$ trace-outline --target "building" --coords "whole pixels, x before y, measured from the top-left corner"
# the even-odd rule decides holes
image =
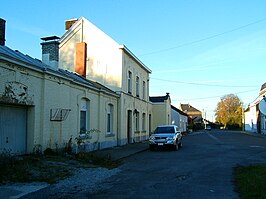
[[[151,108],[149,100],[149,75],[152,71],[146,66],[124,45],[120,45],[93,24],[83,17],[78,19],[68,20],[65,23],[66,27],[66,31],[59,41],[59,68],[73,72],[76,72],[88,79],[93,81],[98,82],[119,94],[117,126],[117,133],[119,146],[120,145],[137,142],[147,139],[149,135],[149,128],[151,120]]]
[[[264,83],[261,87],[259,94],[259,96],[255,101],[250,104],[249,104],[248,108],[244,111],[244,130],[248,132],[266,134],[266,116],[260,111],[259,106],[260,102],[265,99],[264,98],[266,94],[266,83]]]
[[[188,115],[174,106],[172,104],[171,106],[171,124],[178,126],[180,131],[183,132],[187,132],[188,128],[187,130],[188,126],[187,128],[188,122]]]
[[[120,97],[117,93],[95,81],[91,81],[76,73],[57,68],[57,59],[51,52],[56,51],[58,42],[56,37],[45,38],[42,44],[43,48],[43,58],[47,64],[6,46],[4,40],[5,22],[2,18],[0,21],[0,42],[0,113],[0,151],[8,153],[21,154],[35,152],[41,152],[47,148],[58,149],[71,145],[76,152],[83,150],[94,150],[118,145],[118,125],[117,120],[119,112],[118,101]]]
[[[197,109],[189,104],[180,104],[180,110],[187,114],[188,116],[188,123],[191,129],[193,127],[194,130],[202,128],[203,120],[202,116],[202,112]]]
[[[157,126],[162,125],[170,125],[171,123],[171,101],[169,93],[165,93],[167,94],[164,96],[159,96],[151,97],[149,98],[152,103],[152,123],[151,130],[154,131]]]

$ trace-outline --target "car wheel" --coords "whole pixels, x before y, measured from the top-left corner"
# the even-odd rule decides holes
[[[149,146],[150,151],[154,151],[154,146],[150,145]]]
[[[177,151],[178,151],[179,147],[179,144],[175,144],[177,145],[174,145],[174,150]]]

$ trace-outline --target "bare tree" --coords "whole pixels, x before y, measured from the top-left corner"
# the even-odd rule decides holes
[[[223,96],[220,101],[219,103],[218,101],[217,107],[215,111],[216,121],[223,124],[225,128],[229,126],[235,126],[241,127],[242,125],[242,116],[243,104],[237,96],[233,94],[230,94]]]

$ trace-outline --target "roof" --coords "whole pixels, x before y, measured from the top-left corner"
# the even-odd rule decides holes
[[[112,94],[117,95],[115,92],[108,88],[96,82],[91,81],[78,74],[65,70],[61,69],[56,69],[50,66],[45,64],[40,60],[31,57],[20,52],[16,50],[13,50],[5,46],[0,45],[0,59],[19,64],[25,67],[25,68],[29,68],[36,71],[45,73],[49,71],[51,73],[56,76],[60,76],[64,78],[70,79],[74,82],[78,84],[83,84],[83,86],[93,88],[96,90],[101,91],[105,91]]]
[[[172,105],[171,104],[171,108],[176,111],[180,114],[185,116],[189,116],[188,115],[179,109]]]
[[[200,111],[189,104],[180,104],[180,107],[182,111],[191,112],[202,112]]]
[[[85,22],[88,23],[96,28],[107,36],[112,40],[118,45],[118,49],[120,49],[124,51],[126,53],[132,58],[144,69],[149,73],[153,72],[143,63],[124,45],[120,45],[112,38],[103,31],[100,29],[95,25],[91,22],[85,18],[84,17],[80,17],[80,18],[76,20],[73,24],[64,34],[60,39],[59,42],[62,43],[63,43],[64,40],[69,37],[69,36],[78,26],[80,24]],[[70,20],[65,20],[68,21],[72,21]]]
[[[123,50],[131,57],[137,62],[141,65],[141,67],[147,71],[147,72],[151,73],[152,71],[143,63],[128,49],[125,45],[120,45],[120,47],[119,48]]]
[[[165,95],[167,96],[163,96],[149,97],[149,99],[150,101],[155,103],[160,102],[164,102],[164,101],[169,99],[167,98],[170,98],[169,94]]]
[[[260,91],[264,90],[265,88],[266,90],[266,82],[261,86],[261,90]]]

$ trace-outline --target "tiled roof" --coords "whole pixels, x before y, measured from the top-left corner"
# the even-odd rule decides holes
[[[180,107],[182,111],[191,112],[202,112],[200,111],[189,104],[181,104]]]
[[[171,105],[171,108],[176,111],[180,114],[185,116],[189,116],[187,114],[175,107],[176,106]]]
[[[264,89],[266,89],[266,82],[261,86],[261,90],[260,91],[262,91]]]
[[[166,96],[162,96],[150,97],[149,98],[151,102],[156,102],[154,103],[159,102],[163,102],[169,98],[169,97],[168,93]]]

